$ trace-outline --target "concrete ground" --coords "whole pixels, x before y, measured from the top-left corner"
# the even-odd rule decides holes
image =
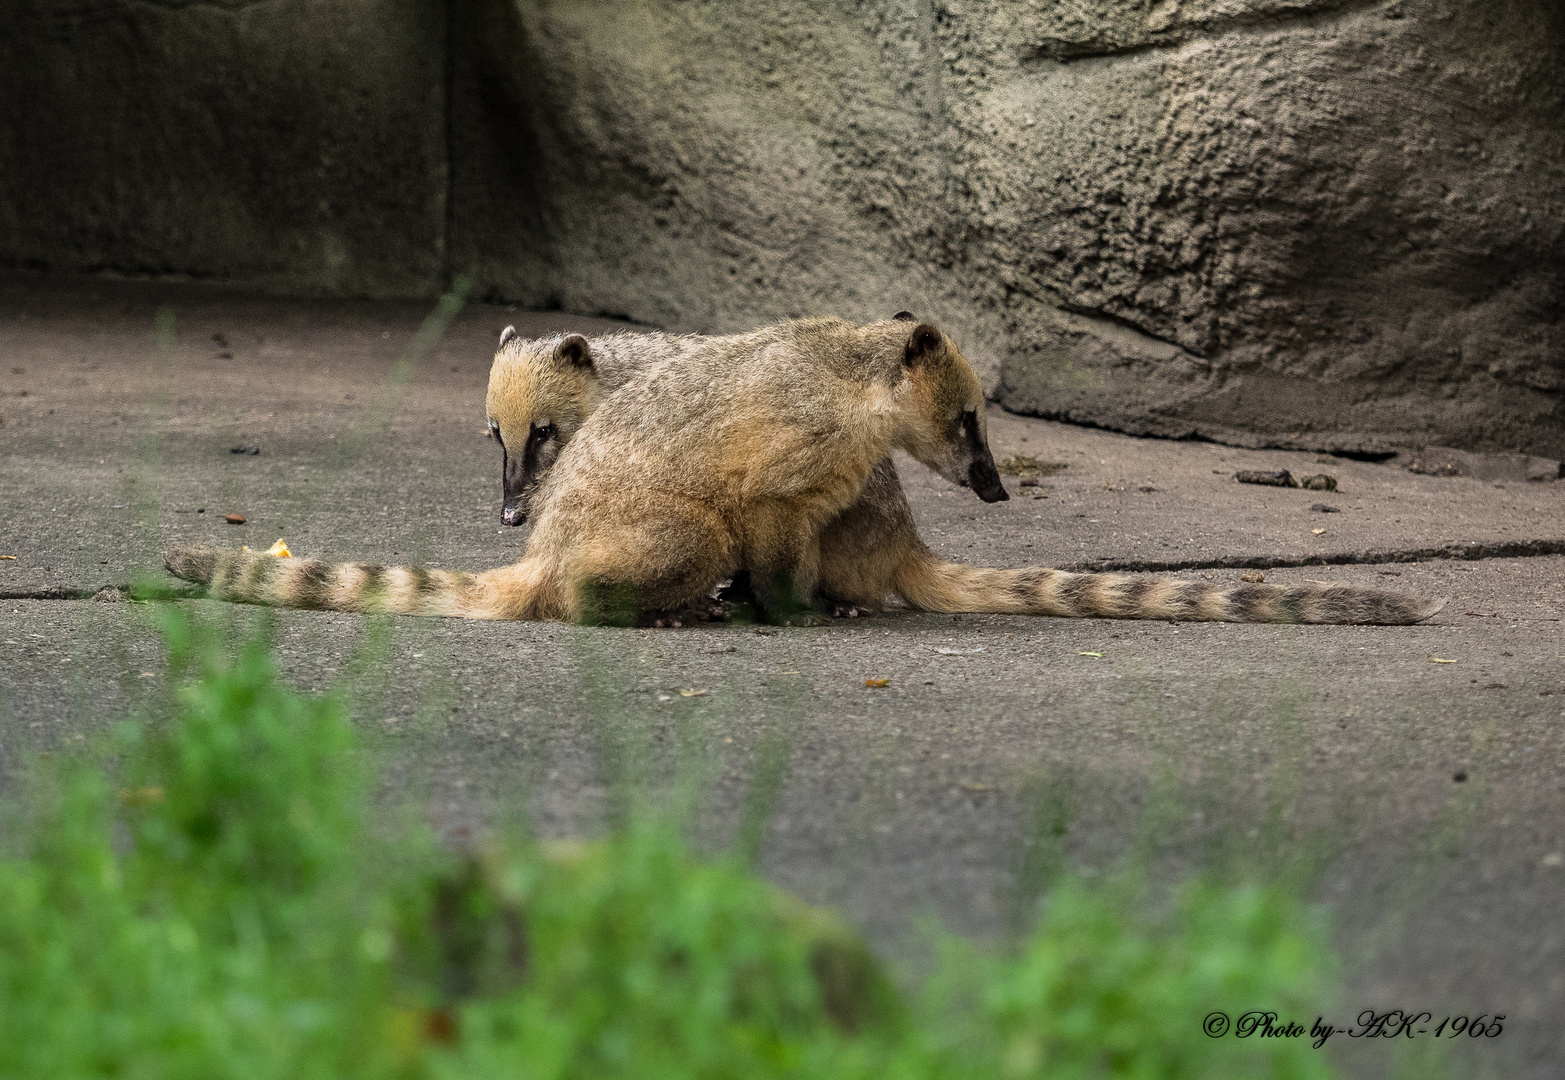
[[[306,689],[352,684],[356,721],[387,762],[388,788],[426,796],[440,826],[456,836],[518,809],[546,834],[594,832],[626,791],[692,790],[694,831],[713,846],[754,834],[766,873],[808,899],[839,906],[889,952],[919,956],[918,915],[967,934],[998,935],[1019,923],[1040,886],[1041,850],[1058,834],[1078,866],[1103,869],[1145,839],[1164,873],[1235,859],[1271,868],[1315,859],[1312,892],[1334,910],[1350,983],[1338,1010],[1346,1021],[1367,1008],[1506,1015],[1504,1035],[1458,1046],[1460,1075],[1539,1078],[1565,1075],[1565,523],[1565,482],[1495,484],[1307,454],[1140,440],[996,413],[989,420],[996,458],[1022,454],[1065,467],[989,506],[905,460],[901,471],[924,536],[951,559],[989,565],[1107,565],[1229,580],[1256,566],[1271,580],[1366,583],[1451,598],[1428,625],[1392,628],[1143,623],[890,613],[809,630],[721,626],[659,632],[283,612],[275,628],[287,674]],[[30,751],[81,742],[154,696],[164,675],[153,605],[80,598],[159,566],[158,551],[173,540],[263,547],[284,536],[297,554],[478,569],[516,559],[526,533],[500,528],[499,449],[483,436],[483,392],[494,339],[507,321],[526,333],[614,326],[602,320],[470,306],[417,368],[397,367],[428,305],[270,300],[205,286],[0,276],[0,552],[0,672],[0,761],[10,776]],[[1336,493],[1236,484],[1236,469],[1334,474]],[[258,610],[193,600],[184,606],[241,630],[261,621]],[[173,310],[173,343],[157,347],[153,315],[162,303]],[[1373,1076],[1376,1050],[1339,1049],[1357,1072]]]

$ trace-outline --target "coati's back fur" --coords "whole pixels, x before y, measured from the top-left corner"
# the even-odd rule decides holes
[[[888,454],[895,444],[948,476],[969,458],[960,416],[983,408],[978,382],[956,347],[933,327],[892,320],[857,328],[839,320],[805,320],[728,338],[707,339],[633,376],[582,425],[539,491],[537,520],[525,557],[515,565],[472,575],[273,559],[247,553],[171,552],[166,563],[179,576],[212,583],[214,593],[233,599],[290,606],[497,618],[619,621],[628,598],[632,617],[700,607],[717,581],[746,569],[765,614],[777,621],[798,615],[823,585],[834,595],[875,607],[892,589],[924,610],[1241,621],[1407,623],[1430,617],[1442,605],[1402,594],[1346,587],[1239,586],[1039,569],[989,570],[939,562],[918,538]],[[822,550],[839,551],[827,583]]]

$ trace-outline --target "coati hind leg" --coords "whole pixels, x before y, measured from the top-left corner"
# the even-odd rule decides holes
[[[720,516],[706,507],[669,499],[656,507],[639,507],[634,518],[620,522],[604,517],[592,536],[559,548],[567,577],[576,583],[576,620],[585,624],[601,625],[676,627],[726,618],[726,609],[709,596],[714,584],[733,573],[736,544]]]

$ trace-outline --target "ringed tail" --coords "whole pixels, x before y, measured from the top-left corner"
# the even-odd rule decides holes
[[[1071,572],[1045,568],[987,569],[942,562],[933,557],[907,561],[898,572],[892,586],[909,604],[927,611],[950,613],[1008,613],[1070,617],[1226,622],[1402,625],[1423,622],[1443,608],[1447,600],[1356,586],[1321,585],[1225,584],[1143,575]]]
[[[163,558],[166,568],[178,577],[207,585],[211,596],[231,601],[281,607],[337,611],[442,616],[495,617],[484,610],[485,592],[476,575],[454,571],[348,563],[334,564],[311,558],[280,558],[264,553],[182,546],[168,551]]]

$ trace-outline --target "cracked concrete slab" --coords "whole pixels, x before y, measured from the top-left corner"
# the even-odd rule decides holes
[[[1452,600],[1430,624],[1396,628],[1140,623],[892,613],[803,631],[718,626],[682,631],[626,631],[287,612],[275,618],[277,652],[289,679],[309,690],[351,685],[356,725],[385,764],[388,798],[416,792],[443,830],[475,830],[518,806],[548,835],[592,833],[624,790],[694,783],[693,834],[708,845],[728,844],[765,777],[781,774],[762,836],[766,873],[810,899],[839,906],[889,952],[919,956],[913,917],[931,912],[962,933],[1000,936],[1024,916],[1031,886],[1028,842],[1062,804],[1071,858],[1102,869],[1152,832],[1162,874],[1204,864],[1234,844],[1265,866],[1298,852],[1322,855],[1313,893],[1333,911],[1349,973],[1346,1006],[1507,1013],[1505,1038],[1458,1048],[1466,1074],[1543,1078],[1565,1065],[1565,936],[1565,556],[1450,558],[1565,541],[1565,483],[1496,483],[1300,452],[1139,439],[993,412],[994,454],[1065,465],[990,507],[907,462],[901,470],[923,535],[949,558],[992,565],[1181,566],[1181,576],[1237,579],[1239,566],[1264,566],[1268,580],[1374,583]],[[526,537],[499,527],[498,451],[480,432],[487,363],[499,328],[592,330],[605,322],[472,306],[398,395],[385,382],[426,312],[418,305],[269,300],[209,287],[0,278],[0,555],[4,594],[125,583],[173,539],[262,546],[283,535],[299,553],[477,568],[515,559]],[[7,599],[0,603],[0,776],[11,777],[30,753],[82,743],[163,692],[162,650],[147,603]],[[1277,468],[1336,476],[1335,493],[1237,484],[1234,471]],[[261,625],[265,612],[200,600],[182,606],[238,633]],[[173,308],[178,345],[160,362],[153,314]],[[1374,1075],[1376,1063],[1349,1049],[1349,1074]],[[1281,835],[1259,829],[1271,806],[1283,806]]]

